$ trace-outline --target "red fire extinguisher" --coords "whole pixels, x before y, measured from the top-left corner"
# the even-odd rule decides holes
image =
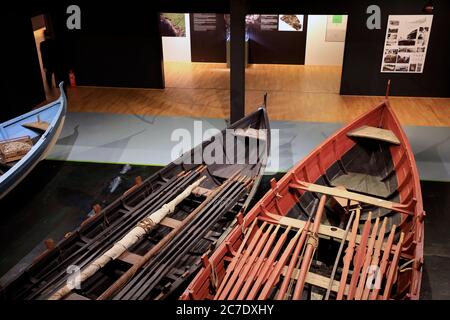
[[[71,88],[72,87],[76,87],[76,82],[75,75],[72,69],[71,69],[69,73],[69,79]]]

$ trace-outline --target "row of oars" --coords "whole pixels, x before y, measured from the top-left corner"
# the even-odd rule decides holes
[[[288,237],[292,230],[289,225],[280,236],[280,225],[271,223],[263,222],[261,226],[257,226],[259,220],[255,219],[251,226],[247,231],[243,241],[227,269],[224,277],[213,299],[265,300],[272,296],[277,287],[280,287],[274,298],[281,300],[290,298],[295,299],[301,299],[306,279],[306,276],[311,264],[313,256],[318,244],[318,232],[326,201],[326,197],[322,195],[320,202],[316,199],[314,206],[315,218],[311,229],[311,220],[307,221],[303,228],[298,230],[292,238],[287,242]],[[281,284],[279,282],[286,265],[288,266],[285,276]],[[295,271],[298,275],[294,287],[293,275]]]
[[[187,199],[200,185],[208,176],[202,176],[202,177],[189,186],[179,194],[171,201],[165,204],[158,210],[148,215],[144,218],[120,240],[112,245],[109,249],[91,263],[85,268],[80,271],[78,279],[80,284],[84,282],[96,274],[103,268],[111,262],[121,257],[122,255],[127,253],[129,249],[138,244],[148,235],[169,215],[175,212],[177,206]],[[52,300],[59,300],[70,294],[73,288],[71,284],[68,283],[56,291],[49,299]]]
[[[88,264],[104,252],[109,249],[111,245],[120,239],[144,217],[153,211],[157,210],[165,203],[176,197],[179,192],[198,178],[205,167],[201,166],[196,169],[186,172],[184,172],[173,178],[155,192],[152,193],[132,210],[126,213],[103,230],[96,236],[67,257],[58,261],[53,267],[48,269],[43,275],[39,277],[27,291],[24,299],[35,299],[44,298],[53,293],[53,291],[62,286],[70,275],[66,272],[66,268],[70,265],[75,265],[82,268]]]
[[[384,241],[386,230],[387,218],[384,219],[380,228],[380,219],[377,217],[372,228],[371,217],[372,213],[370,212],[362,230],[360,241],[355,250],[360,215],[358,210],[356,217],[353,223],[352,232],[343,261],[343,266],[336,299],[339,300],[346,298],[348,300],[372,300],[381,299],[385,300],[390,298],[392,288],[398,267],[404,234],[400,233],[400,237],[391,260],[391,253],[395,234],[396,226],[393,225],[386,242]],[[349,285],[347,282],[349,271],[352,264],[353,267]],[[383,295],[378,295],[384,282],[384,286]]]
[[[322,196],[316,212],[312,228],[310,219],[288,242],[288,234],[293,231],[289,225],[280,236],[280,225],[257,219],[252,224],[246,231],[244,239],[227,268],[224,277],[215,293],[214,299],[245,300],[259,299],[264,300],[272,297],[278,300],[301,299],[306,280],[317,245],[320,222],[325,202],[325,196]],[[393,253],[393,248],[396,226],[392,226],[389,236],[385,242],[387,219],[386,217],[380,227],[380,219],[376,218],[372,229],[371,212],[363,227],[361,237],[357,238],[360,219],[360,208],[352,210],[336,259],[329,286],[324,299],[328,299],[333,285],[335,272],[340,261],[343,247],[347,243],[336,299],[389,299],[398,267],[404,235],[402,233]],[[353,267],[349,285],[347,280],[351,267]],[[316,200],[314,208],[318,206]]]
[[[189,252],[208,232],[220,218],[233,207],[245,194],[249,186],[252,182],[250,178],[238,176],[238,172],[225,182],[223,187],[213,200],[209,202],[183,230],[173,238],[169,246],[164,247],[155,257],[135,275],[132,280],[125,285],[113,298],[117,300],[120,299],[147,299],[152,292],[172,270]]]
[[[98,300],[103,300],[108,299],[118,292],[135,274],[141,268],[157,254],[178,234],[183,231],[186,226],[202,211],[209,202],[213,201],[220,191],[228,185],[224,182],[223,184],[214,189],[205,199],[205,200],[184,218],[180,224],[160,240],[157,244],[144,254],[144,256],[140,259],[139,263],[136,263],[129,269],[105,291],[96,299]]]

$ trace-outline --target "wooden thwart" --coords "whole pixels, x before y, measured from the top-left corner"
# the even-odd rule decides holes
[[[330,205],[337,210],[340,210],[348,207],[353,207],[359,204],[357,203],[359,202],[352,200],[350,200],[334,196],[330,198]],[[343,186],[336,186],[337,189],[346,190],[348,190]]]
[[[312,272],[308,272],[306,278],[306,283],[325,289],[327,289],[329,285],[330,281],[330,278]],[[335,280],[334,280],[332,285],[331,287],[331,291],[336,292],[338,291],[339,285],[339,281]],[[299,269],[294,269],[294,270],[291,276],[292,279],[297,280],[299,271]],[[283,269],[282,274],[284,276],[286,276],[287,271],[288,267],[286,265]],[[348,285],[346,285],[345,292],[346,295],[348,291]]]
[[[143,258],[142,256],[131,252],[127,250],[118,258],[119,260],[123,261],[132,265],[139,263],[142,259]]]
[[[306,223],[306,221],[296,219],[285,216],[280,216],[266,212],[265,214],[270,222],[279,224],[280,225],[296,229],[303,229]],[[340,228],[321,224],[319,228],[318,234],[319,238],[331,239],[337,239],[342,240],[345,235],[345,230]],[[356,235],[355,243],[358,244],[361,242],[361,235]],[[348,234],[346,240],[346,241],[350,241],[351,237],[351,234]],[[390,250],[395,250],[397,246],[393,244]],[[383,243],[382,248],[383,252],[386,246],[386,243]],[[264,221],[266,219],[259,217],[260,220]]]
[[[347,191],[337,188],[333,188],[324,186],[301,181],[296,181],[298,182],[290,184],[290,187],[304,190],[312,192],[317,192],[323,194],[332,196],[342,198],[358,201],[358,202],[372,205],[403,213],[408,214],[414,214],[407,210],[405,205],[369,196]]]
[[[401,144],[400,140],[397,137],[391,130],[383,129],[375,127],[364,125],[347,133],[347,136],[352,137],[365,138],[383,141],[397,145]]]
[[[265,213],[269,218],[273,218],[275,222],[281,225],[288,226],[292,227],[296,229],[303,229],[306,223],[306,221],[296,219],[285,216],[277,216],[269,213]],[[328,238],[344,239],[345,230],[335,227],[321,224],[318,231],[319,237]],[[348,235],[347,240],[350,240],[350,235]]]
[[[174,219],[169,217],[165,217],[159,224],[170,228],[174,229],[181,225],[182,221]]]
[[[237,136],[254,138],[255,139],[266,140],[266,136],[265,131],[259,130],[252,128],[249,128],[245,129],[238,129],[234,130],[234,135]]]
[[[26,123],[22,124],[23,127],[34,130],[44,131],[44,132],[48,129],[50,125],[49,123],[45,121],[41,121],[40,117],[41,116],[37,115],[37,121],[35,122]]]
[[[194,189],[192,193],[197,196],[208,196],[212,191],[213,190],[209,189],[199,186]]]
[[[66,298],[66,300],[78,300],[76,301],[85,300],[90,300],[89,298],[85,297],[74,292],[71,292]]]

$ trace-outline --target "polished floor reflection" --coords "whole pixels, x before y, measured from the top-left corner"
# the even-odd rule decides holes
[[[228,118],[230,98],[229,89],[229,70],[225,64],[209,63],[193,63],[165,62],[166,88],[161,90],[157,89],[143,89],[78,87],[69,89],[69,111],[78,112],[103,112],[128,114]],[[270,118],[274,120],[329,122],[350,122],[357,116],[370,109],[380,102],[383,97],[363,96],[339,96],[340,67],[295,66],[289,65],[251,65],[246,71],[246,113],[253,111],[262,103],[264,93],[268,92],[268,109]],[[442,98],[390,97],[391,104],[403,125],[450,126],[450,99]]]

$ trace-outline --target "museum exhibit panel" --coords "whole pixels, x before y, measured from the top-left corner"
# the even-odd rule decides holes
[[[276,300],[450,300],[448,285],[450,229],[450,66],[449,53],[450,5],[447,1],[403,0],[319,2],[232,0],[110,3],[39,1],[6,4],[1,16],[5,43],[0,88],[3,99],[0,116],[0,198],[1,222],[0,297],[1,301],[44,300],[163,300],[177,302],[166,309],[179,315],[207,316],[214,301],[250,308],[255,300],[260,300],[267,316],[298,307],[297,302],[289,302],[284,310]],[[222,314],[233,314],[233,309],[225,308]]]

